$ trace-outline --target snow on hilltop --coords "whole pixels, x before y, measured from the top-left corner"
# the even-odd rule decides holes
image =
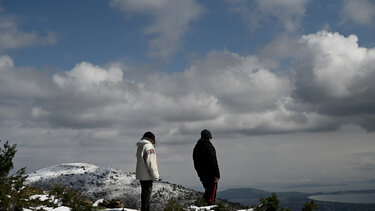
[[[90,164],[82,163],[68,163],[44,168],[30,174],[26,180],[26,184],[35,186],[44,189],[48,189],[56,185],[63,185],[72,187],[78,190],[92,201],[95,201],[99,199],[117,199],[122,201],[127,207],[140,207],[140,184],[135,178],[135,173],[128,172],[123,170],[106,167],[101,167]],[[199,195],[199,193],[193,190],[175,184],[171,184],[167,182],[155,182],[153,188],[152,204],[156,205],[155,209],[161,208],[167,203],[170,198],[175,198],[184,206],[192,205]]]
[[[27,182],[33,183],[38,181],[42,179],[53,179],[58,177],[62,175],[77,174],[83,174],[91,172],[94,172],[99,169],[99,167],[91,164],[79,163],[67,163],[69,164],[65,164],[57,165],[46,168],[41,169],[33,173],[28,175]]]

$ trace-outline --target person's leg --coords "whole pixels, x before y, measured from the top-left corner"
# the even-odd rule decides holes
[[[203,187],[205,188],[205,192],[203,196],[204,200],[209,204],[213,204],[215,201],[216,197],[217,183],[216,183],[213,181],[202,181]]]
[[[215,202],[217,189],[218,183],[216,183],[214,182],[213,186],[212,193],[209,200],[210,204],[213,204]]]
[[[141,185],[141,211],[149,211],[150,209],[150,205],[152,189],[152,182],[154,181],[140,181]]]

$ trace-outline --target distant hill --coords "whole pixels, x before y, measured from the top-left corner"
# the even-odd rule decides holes
[[[224,191],[218,192],[217,196],[221,198],[240,203],[243,205],[251,206],[254,205],[259,205],[259,199],[261,198],[270,197],[272,193],[270,192],[252,188],[239,188],[237,189],[228,189]],[[289,209],[294,210],[300,210],[305,202],[312,200],[307,197],[314,195],[319,195],[324,193],[313,193],[313,194],[297,192],[276,192],[280,201],[280,207]],[[375,211],[375,204],[364,204],[348,203],[344,203],[320,201],[316,201],[319,207],[318,211],[331,211],[335,210],[342,211]],[[365,193],[372,192],[373,191],[343,191],[341,192],[334,192],[334,194],[341,194],[357,192],[356,193],[362,192]]]
[[[258,205],[259,203],[259,199],[263,197],[268,197],[272,194],[271,193],[266,191],[261,190],[252,188],[239,188],[235,189],[228,189],[217,193],[217,197],[230,200],[231,201],[240,203],[244,205]]]
[[[69,163],[48,167],[29,174],[26,184],[38,187],[42,189],[49,189],[55,185],[63,185],[73,187],[89,198],[91,201],[95,201],[99,199],[116,199],[120,200],[129,208],[136,208],[140,207],[140,184],[135,178],[135,173],[125,171],[108,167],[101,167],[90,164],[82,163]],[[198,197],[202,197],[202,193],[176,184],[172,184],[168,182],[159,181],[154,183],[153,188],[153,195],[152,200],[153,210],[158,210],[164,207],[164,206],[171,198],[175,199],[185,207],[195,204],[194,203]],[[242,206],[241,205],[224,201],[225,204],[234,210]]]

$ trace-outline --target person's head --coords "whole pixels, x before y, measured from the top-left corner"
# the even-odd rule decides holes
[[[143,136],[142,139],[148,140],[149,141],[154,145],[156,144],[155,137],[155,135],[151,132],[150,131],[146,132]]]
[[[206,129],[205,129],[201,131],[201,139],[205,139],[208,140],[212,139],[212,135],[210,131]]]

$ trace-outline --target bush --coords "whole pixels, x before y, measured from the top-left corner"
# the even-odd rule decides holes
[[[165,206],[164,211],[182,211],[184,210],[179,202],[178,202],[174,199],[173,198],[168,201],[168,202]]]
[[[7,211],[23,210],[27,200],[26,201],[25,191],[23,183],[24,183],[27,177],[25,174],[26,168],[22,168],[15,173],[11,175],[8,174],[13,168],[13,159],[17,150],[16,149],[16,144],[12,145],[9,145],[8,140],[3,146],[0,151],[0,210],[9,210]]]
[[[223,202],[218,202],[216,205],[218,206],[214,208],[214,210],[219,211],[226,211],[230,209],[226,206],[225,205]]]
[[[315,211],[313,210],[318,209],[318,205],[316,204],[314,200],[308,202],[305,202],[303,205],[302,211]]]
[[[290,211],[289,209],[281,208],[279,210],[279,206],[280,200],[278,198],[276,193],[272,193],[271,197],[266,198],[262,198],[260,199],[261,205],[255,210],[264,211]]]
[[[53,188],[49,193],[49,197],[54,197],[61,200],[63,206],[65,206],[70,207],[72,211],[89,211],[93,210],[91,201],[86,200],[86,198],[73,188],[68,188],[64,186],[60,185],[57,185],[53,187]]]
[[[258,210],[263,211],[277,211],[279,207],[280,200],[278,198],[276,193],[272,193],[271,197],[265,198],[261,198],[260,201],[262,205],[261,206]]]
[[[42,194],[42,191],[34,187],[24,186],[24,183],[27,177],[26,172],[26,166],[10,176],[9,173],[13,168],[13,159],[17,151],[16,148],[17,144],[11,145],[10,146],[8,140],[0,150],[0,210],[15,211],[21,211],[26,208],[43,206],[54,207],[58,206],[52,202],[52,200],[41,201],[37,199],[29,200],[29,196],[37,194]],[[89,211],[93,210],[92,203],[88,201],[79,193],[75,189],[62,186],[56,186],[49,192],[49,198],[53,198],[59,199],[62,203],[62,205],[70,207],[72,211]]]
[[[194,205],[199,207],[204,206],[208,206],[209,204],[201,197],[197,197],[196,202],[195,200]]]

